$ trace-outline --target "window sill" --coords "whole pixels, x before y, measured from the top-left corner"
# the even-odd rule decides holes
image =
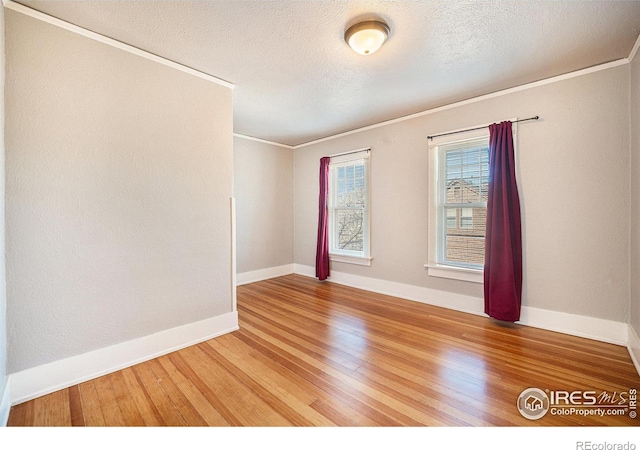
[[[433,264],[425,264],[429,276],[452,279],[477,283],[484,283],[484,274],[483,270],[463,268],[458,267]]]
[[[352,264],[366,266],[370,266],[373,258],[369,257],[364,257],[348,255],[334,254],[330,254],[330,260],[336,262]]]

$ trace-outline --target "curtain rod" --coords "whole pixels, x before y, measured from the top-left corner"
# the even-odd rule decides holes
[[[469,128],[451,132],[438,134],[430,136],[427,136],[427,139],[430,140],[436,137],[444,136],[449,135],[465,132],[483,129],[483,128],[487,128],[487,126],[480,126],[482,127]],[[526,121],[537,120],[539,119],[539,116],[534,116],[532,117],[513,121],[512,123],[522,122]]]
[[[332,155],[328,156],[331,158],[335,157],[348,155],[363,152],[370,152],[371,150],[370,146],[369,148],[364,148],[357,150],[346,152]]]

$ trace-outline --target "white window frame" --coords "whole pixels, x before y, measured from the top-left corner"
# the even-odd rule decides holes
[[[328,208],[329,216],[329,255],[331,261],[367,266],[371,266],[371,247],[370,243],[371,229],[370,225],[371,221],[370,178],[370,150],[368,149],[353,151],[346,155],[331,156],[329,182]],[[363,219],[363,252],[358,251],[339,249],[334,246],[336,240],[334,223],[336,216],[334,212],[334,205],[335,201],[334,196],[337,191],[336,182],[334,175],[334,170],[338,167],[362,160],[364,164],[365,200]]]
[[[443,250],[439,245],[439,234],[442,226],[446,227],[446,215],[441,219],[442,225],[439,225],[438,210],[439,197],[438,182],[444,174],[443,168],[438,166],[438,147],[447,144],[474,140],[489,136],[488,124],[471,127],[482,129],[467,131],[451,130],[452,135],[434,137],[429,143],[430,188],[429,201],[429,232],[428,263],[424,265],[427,270],[429,276],[479,283],[484,283],[484,270],[459,267],[438,263],[439,252]],[[517,118],[511,118],[515,157],[517,161]],[[516,173],[518,168],[516,163]]]
[[[478,283],[484,283],[484,270],[480,269],[456,266],[444,262],[445,243],[443,237],[446,233],[446,219],[443,196],[446,196],[446,191],[441,184],[445,176],[445,167],[441,160],[441,146],[475,141],[489,137],[488,129],[482,129],[452,135],[433,138],[429,144],[429,159],[431,171],[430,176],[431,180],[430,187],[431,192],[429,196],[429,262],[425,265],[429,276],[445,278]],[[464,207],[487,206],[478,204],[465,204]],[[461,226],[462,217],[457,217],[457,225]],[[442,212],[439,215],[439,208]]]

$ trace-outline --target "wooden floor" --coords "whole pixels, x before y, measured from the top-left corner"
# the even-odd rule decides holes
[[[10,426],[144,426],[184,425],[195,426],[457,426],[640,425],[640,419],[617,417],[546,416],[534,422],[524,418],[517,412],[516,401],[523,389],[531,387],[554,390],[589,390],[619,392],[640,387],[640,379],[624,347],[521,326],[502,326],[487,319],[293,275],[238,287],[240,330],[206,342],[13,407],[9,419]]]

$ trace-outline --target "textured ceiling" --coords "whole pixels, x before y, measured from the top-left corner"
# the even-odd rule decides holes
[[[640,32],[640,1],[488,1],[420,0],[392,1],[306,1],[296,0],[230,1],[25,1],[20,3],[66,21],[234,83],[234,132],[290,145],[294,145],[503,89],[615,60],[628,57]],[[359,18],[382,17],[391,27],[390,40],[376,53],[367,57],[354,53],[343,41],[344,30]]]

